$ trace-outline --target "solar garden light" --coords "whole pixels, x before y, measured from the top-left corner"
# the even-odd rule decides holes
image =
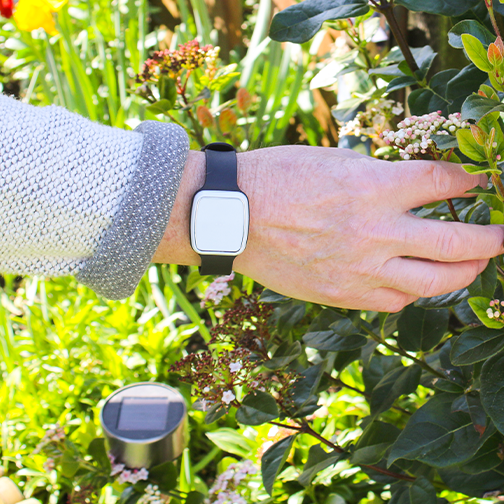
[[[187,417],[187,409],[183,396],[172,387],[158,383],[146,382],[126,386],[114,392],[106,399],[105,404],[101,411],[100,420],[111,453],[115,459],[130,468],[149,468],[175,459],[181,455],[188,442]]]

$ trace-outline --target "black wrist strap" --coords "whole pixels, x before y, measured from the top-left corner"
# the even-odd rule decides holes
[[[207,145],[201,149],[205,152],[206,160],[206,176],[205,183],[201,190],[240,191],[237,182],[237,164],[236,151],[230,144],[219,142],[215,142]],[[235,256],[201,255],[201,264],[199,271],[201,275],[230,275],[232,272],[232,267]]]
[[[206,159],[206,177],[204,186],[201,188],[204,190],[209,190],[240,191],[237,182],[237,162],[236,151],[230,144],[219,142],[214,142],[202,148],[205,153]]]

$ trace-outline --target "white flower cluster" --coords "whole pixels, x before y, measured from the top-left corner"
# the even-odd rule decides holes
[[[386,144],[398,148],[401,158],[405,160],[420,158],[422,154],[426,154],[436,150],[436,146],[431,137],[433,135],[450,135],[454,136],[457,130],[470,127],[469,123],[461,120],[461,113],[456,113],[450,114],[447,119],[441,115],[441,110],[420,116],[412,116],[400,122],[397,131],[385,130],[381,135]]]
[[[137,504],[164,504],[165,502],[161,496],[161,492],[159,490],[158,486],[149,484],[146,488],[144,494],[137,502]]]
[[[257,473],[257,469],[249,459],[239,464],[233,464],[229,465],[226,471],[219,476],[212,487],[209,492],[210,497],[205,500],[205,504],[247,504],[247,503],[240,491],[239,486],[249,475],[253,475]]]
[[[118,482],[121,484],[128,483],[135,484],[141,480],[147,480],[149,476],[149,472],[146,468],[136,469],[132,469],[126,468],[125,464],[120,463],[116,463],[115,457],[109,453],[108,455],[111,463],[112,469],[110,475],[115,476],[119,475],[118,478]]]
[[[351,135],[360,136],[362,141],[366,141],[367,137],[371,138],[375,138],[379,137],[383,129],[393,117],[401,114],[404,110],[401,103],[390,100],[382,100],[377,104],[357,113],[356,117],[350,121],[346,122],[339,131],[339,136]]]
[[[217,278],[210,284],[205,293],[205,298],[200,302],[201,308],[205,308],[207,301],[211,301],[214,305],[218,305],[222,301],[223,297],[231,293],[231,289],[227,283],[234,279],[234,271],[230,275],[226,276],[221,276]]]

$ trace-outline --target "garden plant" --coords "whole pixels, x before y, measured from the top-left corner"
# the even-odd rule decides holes
[[[201,277],[195,267],[152,265],[130,300],[108,302],[70,279],[2,277],[0,316],[0,406],[2,471],[29,496],[45,504],[273,503],[304,504],[428,504],[500,502],[504,493],[504,261],[497,256],[469,287],[443,296],[425,296],[396,314],[340,309],[283,297],[236,273],[222,278]],[[20,0],[15,7],[2,0],[4,21],[0,30],[4,92],[17,81],[23,101],[38,105],[56,104],[112,126],[131,129],[143,119],[172,121],[185,128],[195,149],[211,141],[229,141],[239,150],[295,141],[321,145],[326,134],[315,118],[315,90],[333,91],[343,79],[356,84],[351,97],[335,106],[332,114],[341,124],[340,135],[353,135],[370,145],[373,156],[389,160],[429,159],[460,163],[468,172],[488,174],[488,188],[474,188],[466,198],[443,200],[411,211],[421,218],[460,221],[481,225],[504,224],[504,124],[500,115],[504,112],[504,4],[483,0],[303,0],[273,14],[271,0],[238,2],[245,12],[244,43],[223,59],[218,46],[218,34],[203,0],[169,2],[180,18],[168,44],[163,41],[168,29],[151,25],[158,11],[146,2]],[[104,398],[120,386],[139,381],[159,381],[179,388],[188,401],[191,441],[179,460],[151,468],[128,468],[108,453],[97,417]],[[434,73],[437,55],[430,45],[411,48],[396,16],[399,7],[449,19],[448,43],[466,57],[465,67],[452,69],[448,60]],[[375,51],[370,43],[384,21],[396,45]],[[336,34],[347,42],[320,54],[323,37]],[[42,10],[38,19],[25,14],[36,6]]]

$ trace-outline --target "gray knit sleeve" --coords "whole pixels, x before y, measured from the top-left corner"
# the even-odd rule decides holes
[[[169,219],[189,149],[188,136],[180,126],[154,121],[144,121],[133,132],[102,125],[58,106],[36,107],[0,94],[0,136],[3,144],[0,155],[0,272],[21,274],[55,276],[71,275],[100,294],[111,299],[121,299],[133,293],[161,241]]]

